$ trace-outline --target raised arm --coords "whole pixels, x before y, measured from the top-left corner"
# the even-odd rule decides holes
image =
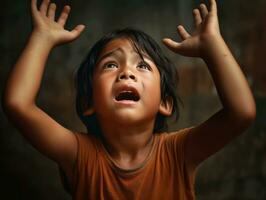
[[[219,150],[229,142],[236,136],[245,131],[255,118],[256,112],[256,108],[254,100],[248,84],[240,67],[229,50],[220,33],[217,14],[217,6],[215,0],[210,0],[210,9],[208,10],[205,4],[200,4],[199,8],[193,10],[195,25],[195,30],[191,35],[186,31],[183,26],[178,26],[178,32],[182,39],[180,43],[167,38],[163,40],[164,44],[173,51],[179,54],[192,57],[201,57],[206,63],[210,72],[218,92],[223,108],[212,116],[206,121],[192,129],[192,130],[188,137],[186,145],[187,165],[193,169],[205,159]]]
[[[49,0],[44,0],[38,10],[36,3],[36,0],[31,0],[31,9],[34,28],[24,49],[11,72],[7,81],[3,99],[3,104],[4,110],[10,119],[19,130],[34,147],[42,153],[54,160],[63,166],[68,166],[74,161],[76,153],[76,141],[72,131],[69,130],[60,125],[39,108],[37,106],[35,102],[38,91],[41,83],[46,61],[51,50],[57,45],[69,42],[77,38],[84,28],[82,24],[70,31],[65,30],[64,27],[70,10],[70,6],[65,6],[60,16],[56,22],[55,17],[56,4],[49,4]]]

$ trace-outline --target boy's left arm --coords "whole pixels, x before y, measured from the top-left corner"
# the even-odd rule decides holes
[[[195,30],[191,35],[181,26],[178,27],[178,32],[182,39],[180,43],[174,41],[170,39],[164,39],[163,41],[166,46],[173,51],[182,55],[194,57],[201,57],[206,63],[210,72],[218,92],[223,108],[212,116],[206,121],[192,129],[188,136],[185,149],[187,166],[194,169],[205,159],[219,150],[232,140],[236,136],[245,131],[255,118],[256,114],[256,108],[254,100],[248,84],[242,71],[224,41],[220,33],[217,14],[217,8],[215,0],[210,0],[210,7],[209,11],[204,4],[201,4],[198,9],[194,9],[193,12],[195,24]]]

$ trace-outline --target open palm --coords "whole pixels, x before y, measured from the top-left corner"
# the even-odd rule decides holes
[[[43,1],[40,6],[39,11],[38,9],[36,3],[37,5],[37,0],[31,0],[31,8],[34,28],[33,32],[37,33],[42,36],[46,37],[47,41],[47,42],[51,42],[52,45],[58,45],[60,44],[69,42],[77,38],[81,33],[84,29],[84,25],[80,25],[76,26],[73,30],[69,31],[64,28],[70,12],[70,6],[64,6],[64,7],[57,21],[55,21],[56,4],[52,3],[51,4],[49,0],[43,0]]]
[[[171,39],[167,38],[163,38],[163,43],[171,50],[177,53],[185,56],[196,57],[201,57],[204,48],[204,44],[214,36],[220,36],[219,24],[217,14],[217,6],[215,0],[210,0],[210,9],[208,10],[205,4],[200,4],[199,8],[193,10],[194,19],[195,27],[194,31],[190,35],[181,24],[178,26],[177,30],[182,40],[181,42],[176,42]]]

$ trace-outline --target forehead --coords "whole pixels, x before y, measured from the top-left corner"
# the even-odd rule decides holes
[[[130,39],[126,38],[116,38],[118,39],[114,39],[107,43],[101,51],[99,55],[98,60],[99,61],[103,58],[101,57],[105,57],[115,52],[134,54],[138,55],[139,57],[141,53],[141,56],[148,58],[151,60],[152,60],[148,54],[142,49],[137,47],[139,49],[136,49],[135,45]]]
[[[119,39],[114,39],[107,43],[103,49],[102,50],[100,54],[101,54],[112,51],[119,48],[126,48],[132,50],[133,50],[133,46],[130,40],[125,38],[117,38]]]

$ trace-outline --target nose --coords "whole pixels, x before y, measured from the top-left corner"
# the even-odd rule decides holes
[[[126,69],[124,70],[119,74],[118,79],[119,80],[125,80],[130,79],[136,81],[137,80],[136,77],[130,70]]]

